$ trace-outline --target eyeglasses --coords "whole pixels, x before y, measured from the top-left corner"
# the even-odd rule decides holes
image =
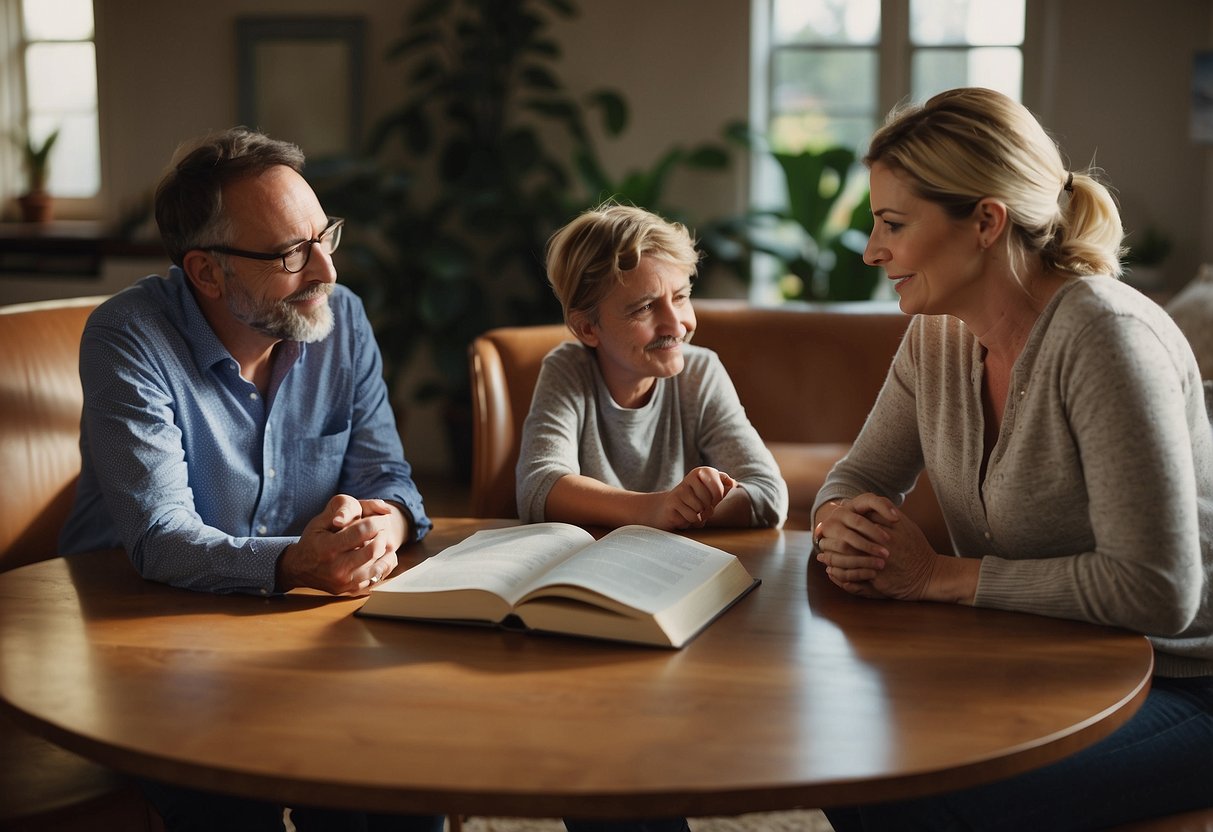
[[[198,247],[201,250],[266,261],[280,259],[284,270],[289,273],[301,272],[308,264],[313,246],[320,246],[325,253],[330,255],[336,251],[340,243],[344,221],[344,218],[328,217],[328,224],[318,237],[304,241],[283,253],[267,253],[250,251],[221,246],[212,246]]]

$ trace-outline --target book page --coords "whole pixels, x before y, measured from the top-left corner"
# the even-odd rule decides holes
[[[560,584],[578,586],[598,592],[643,612],[653,614],[669,606],[717,573],[735,557],[731,554],[683,536],[641,526],[626,526],[612,532],[579,552],[577,556],[551,569],[544,577],[541,588],[532,593],[532,597],[541,596],[544,588]]]
[[[446,549],[375,588],[374,592],[435,592],[465,589],[485,590],[504,598],[511,606],[530,589],[545,572],[594,540],[591,534],[576,526],[559,523],[546,523],[476,532],[460,543]]]

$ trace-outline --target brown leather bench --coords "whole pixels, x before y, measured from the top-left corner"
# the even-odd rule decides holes
[[[70,508],[80,464],[78,444],[82,394],[77,370],[80,339],[87,316],[103,298],[97,297],[0,307],[0,467],[6,483],[0,490],[0,571],[56,556],[58,532]],[[24,731],[0,702],[0,830],[37,830],[160,829],[161,824],[128,779]],[[57,661],[52,649],[45,660]]]

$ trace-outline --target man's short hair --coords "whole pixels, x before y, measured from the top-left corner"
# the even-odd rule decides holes
[[[202,246],[229,244],[231,231],[223,210],[222,189],[228,183],[260,174],[273,167],[284,165],[298,172],[303,171],[304,155],[298,145],[277,140],[243,127],[212,133],[178,148],[173,161],[157,187],[154,202],[156,221],[167,252],[173,263],[182,267],[185,253]]]

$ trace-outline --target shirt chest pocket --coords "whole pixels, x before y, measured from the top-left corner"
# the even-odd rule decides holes
[[[351,434],[349,423],[335,433],[296,440],[291,455],[292,476],[297,493],[310,496],[309,502],[323,504],[338,492],[343,465]]]

